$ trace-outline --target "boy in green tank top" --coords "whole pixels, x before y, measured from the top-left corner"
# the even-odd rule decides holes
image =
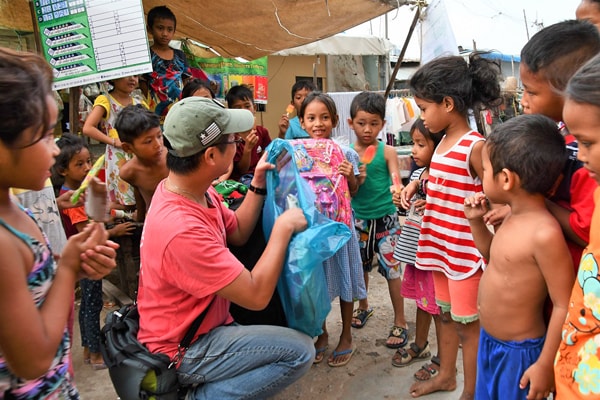
[[[355,133],[357,139],[351,147],[361,156],[361,176],[359,190],[352,199],[352,204],[355,214],[355,227],[359,239],[366,287],[368,290],[369,274],[373,267],[374,256],[377,256],[378,272],[386,278],[394,313],[394,320],[386,341],[386,346],[395,349],[405,346],[408,341],[408,331],[404,313],[404,303],[401,294],[402,274],[400,262],[393,258],[393,250],[400,231],[399,219],[396,208],[392,201],[392,190],[402,190],[401,184],[392,186],[392,176],[400,177],[397,155],[395,149],[377,140],[378,135],[385,123],[385,99],[379,94],[371,92],[362,92],[353,99],[348,123]],[[358,307],[354,312],[352,326],[356,328],[362,328],[373,313],[373,309],[369,306],[368,297],[358,302]],[[374,156],[369,155],[375,149]]]

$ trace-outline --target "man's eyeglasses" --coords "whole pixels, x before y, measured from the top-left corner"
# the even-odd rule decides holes
[[[219,142],[215,144],[235,144],[242,143],[245,141],[241,138],[232,138],[234,139]]]

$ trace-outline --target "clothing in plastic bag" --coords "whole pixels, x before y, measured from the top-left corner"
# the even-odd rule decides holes
[[[267,148],[267,161],[276,165],[275,169],[268,171],[266,176],[267,192],[263,213],[263,226],[267,239],[269,238],[276,218],[288,208],[296,206],[301,207],[308,222],[307,229],[294,235],[289,245],[284,266],[277,285],[289,327],[303,332],[311,336],[317,336],[322,333],[322,326],[331,308],[322,261],[331,257],[351,238],[350,229],[345,224],[333,221],[320,213],[315,206],[316,197],[309,185],[301,176],[294,158],[294,148],[288,140],[276,139]]]

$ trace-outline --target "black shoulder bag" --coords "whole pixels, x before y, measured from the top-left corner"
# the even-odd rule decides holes
[[[104,361],[108,367],[111,380],[118,395],[122,400],[152,399],[159,400],[176,400],[185,396],[187,389],[181,386],[178,380],[176,372],[176,365],[189,346],[191,342],[214,300],[215,296],[208,306],[193,322],[179,345],[177,354],[171,360],[166,354],[158,353],[152,353],[141,343],[136,339],[139,328],[139,315],[137,304],[123,306],[117,311],[110,312],[107,316],[105,324],[101,332],[101,350]]]

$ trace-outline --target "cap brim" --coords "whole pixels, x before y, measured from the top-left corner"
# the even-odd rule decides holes
[[[230,116],[229,122],[222,128],[224,129],[223,133],[228,134],[244,132],[249,131],[254,125],[255,121],[254,116],[249,110],[241,109],[226,109]]]

